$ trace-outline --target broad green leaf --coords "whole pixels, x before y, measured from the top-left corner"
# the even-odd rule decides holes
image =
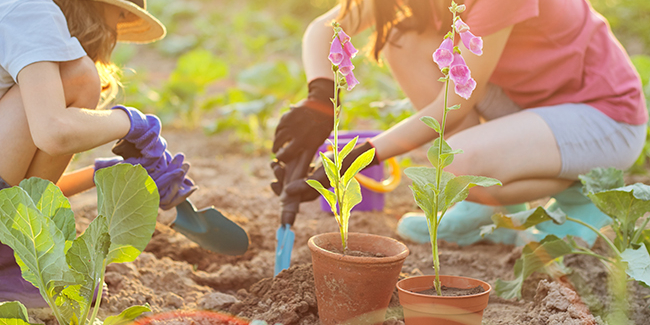
[[[341,151],[340,150],[339,157],[340,161],[343,161],[347,156],[354,148],[355,147],[359,137],[357,136],[354,138],[345,145]]]
[[[334,187],[336,186],[336,182],[338,171],[333,161],[323,153],[319,153],[321,157],[323,167],[330,182],[330,187]]]
[[[349,212],[351,209],[362,201],[361,191],[359,182],[356,179],[352,178],[348,186],[345,190],[345,194],[343,197],[343,201],[341,207],[342,213],[345,212],[349,214]]]
[[[455,153],[456,154],[462,153],[462,150],[453,150],[445,140],[442,140],[438,136],[434,141],[431,147],[428,149],[427,156],[431,164],[435,167],[441,162],[441,168],[448,166],[453,162]],[[439,148],[441,141],[442,141],[442,152],[439,152],[441,148]]]
[[[103,215],[98,215],[90,224],[84,233],[75,240],[66,255],[66,259],[69,266],[84,276],[83,284],[80,289],[80,295],[89,301],[91,300],[97,284],[99,283],[105,267],[104,263],[108,253],[109,248],[111,244],[110,237],[108,233],[108,223],[106,219]]]
[[[19,319],[25,322],[29,321],[26,307],[21,303],[17,301],[10,301],[6,302],[0,302],[0,318],[9,319]]]
[[[448,181],[444,189],[444,206],[448,208],[454,204],[467,198],[469,189],[475,186],[489,187],[496,185],[502,185],[500,181],[492,178],[480,176],[462,175],[453,178]]]
[[[579,177],[586,193],[597,193],[601,191],[608,190],[625,186],[623,175],[623,171],[613,168],[595,168],[584,175],[579,175]]]
[[[133,320],[141,315],[146,312],[151,312],[150,306],[147,304],[140,306],[132,306],[128,308],[118,315],[114,316],[109,316],[104,320],[103,325],[124,325],[131,324]]]
[[[509,281],[503,281],[499,279],[495,282],[495,294],[506,299],[521,298],[521,289],[524,281],[534,272],[543,270],[548,264],[565,255],[572,253],[572,249],[569,244],[553,235],[549,235],[539,243],[534,242],[529,244],[524,247],[521,258],[516,261],[514,270],[516,279]]]
[[[621,253],[622,261],[627,263],[626,273],[631,277],[638,281],[643,283],[647,286],[650,286],[650,256],[646,245],[642,245],[642,247],[638,249],[628,249]]]
[[[309,179],[305,182],[309,185],[316,190],[323,196],[330,206],[332,210],[332,212],[336,214],[335,212],[336,206],[336,198],[335,194],[330,191],[329,190],[324,188],[321,183],[317,181],[312,179]]]
[[[552,221],[557,224],[563,224],[566,220],[566,214],[559,209],[554,211],[548,211],[541,206],[534,209],[519,212],[512,214],[495,213],[491,218],[495,225],[490,225],[481,227],[481,235],[485,235],[491,233],[493,229],[499,228],[503,228],[519,230],[524,230],[528,228],[547,221]]]
[[[32,199],[35,204],[37,209],[44,215],[55,221],[56,225],[62,232],[66,241],[74,240],[76,236],[76,232],[74,215],[69,202],[58,187],[51,182],[40,178],[33,177],[22,181],[19,186],[25,190]]]
[[[0,318],[0,325],[29,325],[32,323],[28,323],[28,322],[21,319],[14,319]]]
[[[67,323],[76,324],[76,321],[84,308],[86,308],[91,304],[90,298],[84,297],[80,295],[82,285],[80,284],[66,286],[57,297],[55,303],[59,310],[60,315]],[[78,282],[82,283],[83,279]]]
[[[441,133],[441,128],[439,122],[434,118],[429,116],[425,116],[419,119],[421,120],[421,121],[438,133]]]
[[[371,149],[359,155],[346,171],[343,176],[343,187],[347,187],[351,180],[358,173],[371,163],[374,157],[375,149],[371,147]]]
[[[425,191],[427,184],[435,184],[436,180],[436,176],[437,172],[435,168],[429,167],[409,167],[404,169],[404,173],[413,181],[413,185],[419,190]]]
[[[409,186],[411,189],[413,194],[417,205],[422,209],[424,213],[427,218],[433,218],[436,214],[432,211],[434,210],[433,203],[433,196],[428,196],[427,193],[416,189],[415,186]]]
[[[129,164],[119,164],[114,166],[98,170],[95,175],[98,197],[98,214],[107,218],[111,243],[106,264],[114,262],[131,262],[142,252],[150,240],[155,228],[159,202],[159,194],[156,185],[141,165],[133,166]]]
[[[0,241],[12,248],[22,272],[22,276],[38,288],[43,296],[53,296],[62,290],[65,285],[73,284],[76,280],[73,273],[66,263],[64,258],[65,238],[52,219],[42,215],[26,192],[21,187],[14,187],[0,191]]]
[[[616,219],[624,225],[634,225],[637,219],[644,215],[645,213],[650,211],[650,186],[640,183],[609,190],[600,191],[595,193],[591,192],[588,195],[594,204],[602,211],[609,216]]]

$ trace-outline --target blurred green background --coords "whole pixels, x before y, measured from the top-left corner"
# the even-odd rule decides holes
[[[305,97],[307,90],[300,57],[302,35],[309,22],[335,5],[336,0],[289,0],[277,1],[255,0],[149,0],[147,8],[167,26],[168,36],[161,41],[147,45],[118,44],[112,59],[122,68],[123,91],[117,101],[160,116],[166,128],[201,128],[207,135],[227,132],[231,141],[239,143],[247,152],[269,154],[273,132],[281,115],[290,105]],[[390,75],[387,69],[359,56],[355,60],[355,73],[361,82],[353,91],[342,95],[345,106],[342,129],[385,129],[412,113],[412,107]],[[592,5],[608,19],[614,32],[630,54],[643,79],[646,97],[650,98],[650,0],[592,0]],[[633,171],[641,173],[650,154],[650,144],[646,148]],[[357,48],[363,48],[369,31],[353,39]]]

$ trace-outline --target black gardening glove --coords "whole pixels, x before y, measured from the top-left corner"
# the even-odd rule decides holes
[[[311,201],[320,196],[320,193],[307,184],[305,179],[299,179],[287,184],[285,191],[287,195],[294,196],[300,196],[302,202]],[[343,161],[342,164],[341,175],[343,175],[355,160],[363,153],[373,148],[372,144],[367,141],[353,149]],[[330,188],[330,183],[323,166],[321,165],[312,172],[308,178],[316,180],[322,184],[326,188]],[[375,153],[375,155],[370,163],[366,168],[373,166],[378,165],[380,161]],[[275,167],[274,170],[276,177],[283,174],[285,172],[279,170],[282,168]],[[281,179],[279,183],[283,183]]]
[[[334,107],[330,98],[334,98],[334,84],[333,80],[320,78],[309,82],[309,93],[307,99],[302,101],[291,107],[290,111],[286,113],[282,116],[276,129],[272,150],[276,155],[277,160],[283,162],[288,162],[299,157],[300,153],[304,151],[316,153],[318,149],[325,141],[333,130],[334,117]]]

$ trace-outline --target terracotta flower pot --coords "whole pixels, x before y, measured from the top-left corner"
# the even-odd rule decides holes
[[[463,289],[473,288],[481,285],[485,291],[481,293],[464,296],[436,296],[416,293],[433,288],[434,274],[424,276],[416,276],[404,279],[397,283],[398,292],[404,315],[406,325],[423,325],[427,324],[446,325],[481,325],[483,312],[488,303],[491,287],[487,282],[465,277],[446,275],[441,275],[440,279],[443,286]]]
[[[324,325],[343,324],[382,324],[389,303],[401,270],[404,259],[408,256],[410,250],[402,243],[389,237],[360,233],[348,233],[348,250],[353,251],[359,251],[383,257],[363,257],[344,255],[332,251],[341,251],[341,238],[339,233],[326,233],[314,236],[309,240],[308,245],[311,251],[316,292],[320,322]]]

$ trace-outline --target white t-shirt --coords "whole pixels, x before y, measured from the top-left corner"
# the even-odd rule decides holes
[[[1,0],[0,5],[0,98],[16,83],[18,73],[26,66],[32,63],[44,61],[62,62],[77,59],[87,55],[78,40],[70,36],[65,17],[58,6],[51,0]]]

